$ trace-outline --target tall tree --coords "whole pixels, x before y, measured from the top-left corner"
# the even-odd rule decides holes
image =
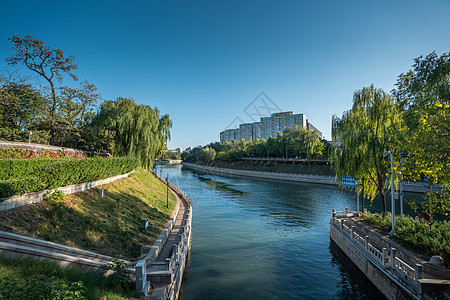
[[[112,134],[114,141],[114,151],[115,155],[134,156],[139,160],[141,166],[145,168],[151,168],[155,157],[160,155],[165,148],[167,139],[170,139],[170,130],[172,123],[167,114],[160,117],[158,108],[153,109],[149,106],[136,104],[133,99],[123,98],[119,98],[115,101],[106,101],[102,104],[99,113],[93,118],[93,124],[99,131],[104,130]]]
[[[401,122],[401,115],[400,111],[394,102],[394,98],[383,91],[371,85],[355,92],[353,99],[353,106],[351,110],[344,113],[342,118],[333,118],[333,136],[335,140],[340,140],[335,149],[334,158],[334,166],[336,170],[337,178],[340,183],[343,176],[353,176],[361,179],[363,194],[367,199],[373,200],[378,192],[380,196],[382,213],[386,213],[385,185],[387,181],[387,169],[384,157],[385,151],[392,150],[396,148],[398,144],[398,133],[402,131]]]
[[[74,56],[65,57],[62,50],[44,46],[43,42],[28,35],[24,39],[15,35],[9,39],[12,42],[15,53],[11,57],[7,58],[7,62],[12,65],[20,63],[24,64],[28,69],[36,73],[47,81],[50,87],[51,95],[51,102],[49,111],[50,127],[51,141],[54,141],[56,133],[56,122],[57,104],[58,104],[56,83],[62,83],[64,73],[72,77],[75,81],[78,80],[77,76],[72,72],[78,68],[74,61]]]
[[[429,183],[439,183],[445,186],[442,192],[431,193],[427,195],[433,200],[431,208],[428,201],[424,206],[432,212],[439,211],[448,215],[450,211],[450,195],[448,189],[450,185],[450,53],[444,53],[440,56],[433,52],[424,58],[420,56],[414,60],[413,69],[399,76],[396,84],[397,88],[392,92],[396,97],[401,108],[405,111],[404,120],[408,127],[407,136],[403,147],[408,152],[408,157],[405,161],[409,176],[417,179],[425,175],[429,177]]]

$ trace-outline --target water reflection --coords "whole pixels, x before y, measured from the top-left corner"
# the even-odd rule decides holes
[[[330,245],[329,230],[329,220],[332,207],[341,210],[347,206],[350,210],[356,209],[356,198],[352,191],[330,186],[224,177],[181,169],[180,165],[164,168],[163,173],[168,173],[171,180],[190,196],[193,204],[193,234],[188,269],[182,288],[181,300],[198,299],[376,299],[380,294],[367,280],[363,281],[364,276],[339,250]]]
[[[386,299],[384,296],[367,278],[334,242],[330,240],[329,252],[332,255],[331,264],[335,266],[339,269],[340,276],[340,280],[337,285],[337,294],[336,292],[337,299]]]
[[[198,178],[200,182],[205,182],[208,186],[226,194],[232,196],[244,196],[248,193],[235,189],[233,184],[230,184],[219,181],[214,180],[210,178],[205,177],[198,175]]]

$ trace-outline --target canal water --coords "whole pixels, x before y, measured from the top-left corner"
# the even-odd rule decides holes
[[[168,173],[171,182],[179,187],[190,196],[193,209],[193,232],[190,255],[180,297],[181,300],[200,299],[384,299],[383,295],[374,287],[329,238],[329,221],[332,209],[341,210],[347,207],[351,210],[356,210],[356,199],[354,193],[333,186],[257,180],[242,178],[229,178],[187,170],[178,164],[173,166],[158,166],[157,172],[165,177]]]

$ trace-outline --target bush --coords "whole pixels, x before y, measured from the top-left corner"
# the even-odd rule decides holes
[[[408,216],[404,216],[404,220],[402,222],[399,216],[396,216],[396,236],[399,240],[401,244],[408,248],[430,255],[439,255],[443,257],[446,265],[448,268],[450,265],[450,223],[447,221],[435,221],[431,226],[423,220],[418,221]],[[391,216],[386,216],[384,217],[380,214],[369,214],[361,214],[359,218],[363,221],[376,227],[384,231],[391,231]]]
[[[136,168],[138,162],[133,158],[123,157],[107,158],[93,157],[95,158],[77,159],[30,159],[26,160],[20,159],[0,159],[0,198],[40,191],[47,189],[53,189],[64,186],[94,181],[110,177],[129,172]]]
[[[73,282],[69,282],[63,279],[57,278],[54,276],[48,277],[40,275],[39,275],[25,279],[20,279],[0,278],[0,299],[85,299],[86,289],[81,281]]]

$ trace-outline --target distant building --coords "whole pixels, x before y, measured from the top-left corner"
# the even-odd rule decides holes
[[[315,133],[321,138],[322,138],[322,132],[320,131],[310,123],[308,121],[307,124],[307,129]]]
[[[270,137],[276,137],[277,132],[283,132],[284,129],[293,127],[297,125],[304,129],[307,129],[315,133],[322,138],[322,133],[309,122],[304,114],[295,114],[291,111],[285,112],[274,113],[269,117],[264,117],[260,119],[260,122],[248,123],[240,124],[238,129],[228,129],[220,133],[220,141],[230,142],[233,140],[239,140],[242,138],[246,141],[261,139],[267,139]]]

